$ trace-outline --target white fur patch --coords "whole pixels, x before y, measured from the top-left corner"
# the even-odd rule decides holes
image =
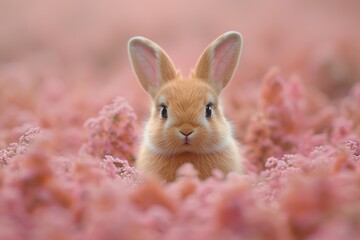
[[[149,132],[149,126],[150,125],[146,124],[144,132],[143,140],[143,144],[151,151],[154,152],[158,152],[157,148],[156,147],[152,142],[150,137],[148,136],[150,135]]]
[[[207,131],[209,133],[211,133],[211,128],[207,118],[205,116],[205,108],[204,110],[204,114],[201,114],[199,117],[198,121],[199,125],[203,126]]]
[[[218,145],[218,149],[222,149],[221,150],[227,147],[227,146],[232,139],[232,138],[231,134],[228,133],[221,143]]]
[[[165,96],[162,95],[158,97],[158,100],[157,105],[164,104],[165,104],[166,99]]]
[[[211,103],[209,102],[214,103],[215,101],[215,97],[211,94],[209,93],[207,96],[208,103]]]
[[[219,145],[219,148],[222,149],[226,147],[231,141],[231,140],[235,139],[233,137],[233,131],[232,126],[225,118],[226,128],[226,136],[223,140]]]
[[[173,118],[171,116],[169,109],[168,110],[168,118],[165,120],[163,121],[165,121],[163,129],[163,134],[164,134],[169,130],[170,126],[172,126],[174,122]]]

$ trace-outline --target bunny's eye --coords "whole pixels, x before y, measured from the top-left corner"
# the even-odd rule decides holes
[[[213,105],[214,104],[210,103],[208,104],[207,105],[205,110],[205,114],[206,118],[209,118],[213,116],[213,110],[212,112]]]
[[[167,110],[167,106],[163,104],[161,105],[160,106],[160,110],[161,118],[163,119],[167,119],[168,115]]]

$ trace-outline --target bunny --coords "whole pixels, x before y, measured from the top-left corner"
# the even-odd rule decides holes
[[[241,159],[237,142],[233,136],[231,126],[224,117],[219,97],[222,90],[229,82],[238,64],[242,46],[242,38],[239,33],[232,31],[220,36],[207,47],[198,60],[195,67],[189,77],[182,77],[164,50],[153,42],[143,37],[135,37],[130,39],[128,43],[128,51],[132,69],[142,86],[152,98],[151,116],[145,126],[143,138],[136,163],[136,167],[141,171],[157,175],[168,182],[175,181],[177,169],[185,163],[191,163],[197,171],[200,179],[205,179],[213,174],[213,169],[219,169],[225,174],[231,171],[240,172],[242,168]]]

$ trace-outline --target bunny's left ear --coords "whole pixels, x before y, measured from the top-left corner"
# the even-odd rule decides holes
[[[154,98],[162,85],[169,81],[174,79],[177,75],[177,72],[171,60],[165,51],[159,46],[155,43],[150,40],[143,37],[135,37],[130,39],[128,43],[128,51],[130,60],[133,70],[144,89]]]
[[[238,64],[242,46],[242,38],[240,33],[231,31],[224,34],[219,37],[208,46],[204,51],[200,57],[196,65],[193,76],[207,82],[209,84],[219,93],[227,85],[231,78]]]

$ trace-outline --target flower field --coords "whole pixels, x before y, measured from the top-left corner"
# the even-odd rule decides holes
[[[360,232],[360,33],[358,29],[360,4],[356,0],[304,1],[297,0],[247,1],[160,1],[155,5],[149,1],[75,1],[35,0],[32,4],[17,1],[0,1],[0,240],[45,239],[63,240],[132,239],[256,239],[306,239],[313,240],[359,239]],[[222,95],[225,114],[231,122],[242,152],[243,174],[231,173],[226,176],[216,170],[208,180],[200,181],[191,165],[185,165],[179,170],[177,181],[166,184],[156,177],[138,172],[134,166],[144,123],[149,115],[150,100],[132,73],[127,56],[127,40],[134,35],[142,35],[155,41],[166,50],[185,76],[203,49],[216,37],[229,30],[242,32],[244,40],[243,53],[236,74]]]

